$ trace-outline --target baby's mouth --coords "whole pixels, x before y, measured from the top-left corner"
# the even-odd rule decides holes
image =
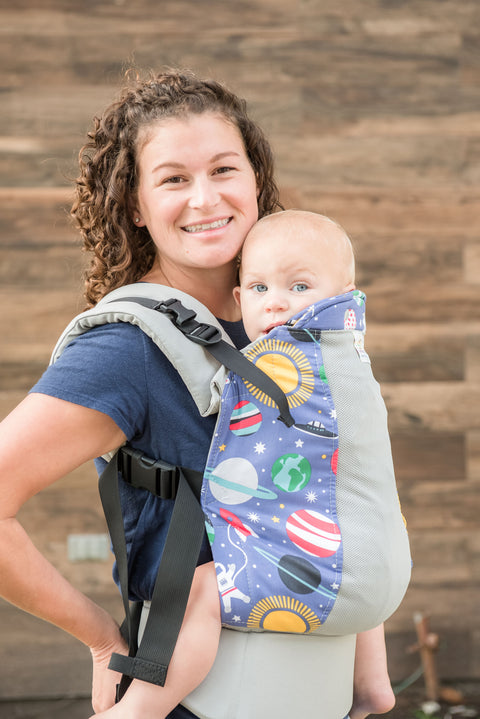
[[[268,334],[270,331],[276,327],[283,325],[284,323],[283,321],[279,321],[274,323],[273,323],[267,327],[264,331],[264,334]]]
[[[227,225],[232,219],[232,217],[228,217],[206,223],[193,224],[182,227],[183,230],[189,233],[193,233],[202,232],[223,227]]]

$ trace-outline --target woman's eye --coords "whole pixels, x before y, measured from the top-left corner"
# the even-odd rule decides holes
[[[234,170],[235,168],[228,166],[224,166],[220,167],[215,170],[215,174],[224,174]]]
[[[266,292],[267,290],[268,289],[266,285],[260,283],[256,283],[258,284],[253,285],[251,289],[255,292],[260,293]]]
[[[161,184],[180,184],[183,180],[184,179],[180,176],[172,176],[164,179]]]
[[[294,292],[303,292],[307,290],[308,289],[308,285],[306,283],[298,282],[300,283],[295,283],[292,288]]]

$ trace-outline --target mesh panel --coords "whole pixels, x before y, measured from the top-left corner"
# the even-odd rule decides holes
[[[339,433],[339,454],[337,480],[337,511],[344,544],[344,564],[341,588],[333,609],[321,631],[336,633],[339,627],[345,632],[376,626],[392,614],[402,599],[409,581],[411,563],[407,533],[399,506],[390,447],[385,406],[369,363],[362,362],[353,347],[353,335],[346,332],[322,332],[321,342],[327,377],[336,408]]]

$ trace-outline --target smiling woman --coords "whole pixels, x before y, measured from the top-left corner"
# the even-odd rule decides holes
[[[148,201],[140,207],[139,186],[157,200],[157,193],[168,194],[173,208],[175,192],[185,193],[184,186],[194,181],[194,192],[192,214],[182,218],[184,231],[219,220],[229,225],[228,242],[239,247],[243,240],[235,240],[230,236],[245,225],[251,226],[256,219],[280,209],[278,189],[274,180],[272,150],[261,129],[248,115],[246,103],[216,81],[199,79],[191,72],[169,71],[143,79],[131,75],[118,100],[109,106],[100,118],[96,118],[88,141],[80,151],[80,175],[77,182],[77,199],[71,211],[83,236],[86,251],[91,252],[92,262],[86,276],[86,294],[88,306],[94,306],[108,291],[144,278],[158,260],[158,249],[150,233],[152,229],[142,211],[150,217],[152,209]],[[212,191],[216,184],[237,185],[237,174],[247,186],[247,196],[224,215],[209,207],[221,190]],[[194,132],[202,147],[195,143],[190,131]],[[172,219],[169,215],[166,225],[171,227]],[[225,316],[222,305],[218,316]],[[229,306],[232,299],[223,296]],[[232,197],[238,203],[235,190]],[[254,180],[252,196],[252,171]]]
[[[76,337],[39,380],[25,400],[3,421],[0,436],[0,590],[5,599],[69,632],[90,648],[93,661],[93,708],[102,719],[179,719],[198,715],[207,719],[313,716],[321,689],[321,719],[339,719],[351,706],[355,637],[299,643],[285,636],[220,630],[217,584],[209,544],[205,534],[183,624],[163,687],[133,678],[120,702],[115,703],[115,689],[121,675],[108,669],[111,655],[129,652],[117,623],[100,607],[71,585],[41,556],[15,518],[25,500],[92,458],[101,473],[107,464],[103,457],[128,441],[131,450],[176,466],[204,472],[216,416],[201,416],[193,398],[166,355],[137,327],[122,321],[95,327]],[[113,290],[139,282],[144,289],[159,283],[191,295],[217,317],[238,348],[248,342],[233,295],[238,255],[248,231],[258,218],[280,209],[270,147],[259,127],[249,118],[245,103],[217,81],[200,79],[191,72],[168,71],[143,78],[129,77],[126,87],[95,122],[79,155],[80,169],[72,212],[92,261],[84,277],[87,307],[93,307]],[[172,503],[121,481],[121,499],[128,551],[130,598],[146,605],[151,599],[172,513]],[[313,689],[304,697],[297,697],[299,684]]]
[[[245,236],[258,217],[256,177],[245,151],[243,141],[238,129],[232,123],[212,112],[185,118],[161,120],[147,130],[147,139],[141,145],[138,160],[139,180],[133,216],[139,219],[138,226],[147,228],[157,250],[156,261],[144,280],[176,287],[191,294],[199,273],[208,272],[206,284],[217,286],[217,277],[222,278],[227,273],[233,283],[235,268],[231,261],[238,255]],[[225,319],[238,320],[240,316],[229,287],[228,297],[218,297],[218,307]]]

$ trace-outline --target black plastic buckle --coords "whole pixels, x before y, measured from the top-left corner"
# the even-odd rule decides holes
[[[192,310],[184,307],[180,301],[174,298],[172,298],[160,302],[153,308],[156,310],[169,315],[171,320],[180,328],[187,322],[195,318],[197,314]]]
[[[123,446],[120,452],[120,468],[124,481],[136,488],[146,489],[155,495],[164,499],[174,499],[177,493],[179,481],[179,474],[178,467],[169,464],[160,460],[153,459],[144,454],[139,449],[134,449],[128,446]]]
[[[212,325],[195,321],[196,313],[192,310],[184,307],[180,301],[173,298],[171,298],[156,305],[154,309],[168,315],[172,321],[182,332],[187,337],[193,342],[204,346],[217,343],[222,339],[221,331],[216,327]]]

